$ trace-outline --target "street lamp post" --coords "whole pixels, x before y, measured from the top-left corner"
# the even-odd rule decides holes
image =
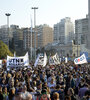
[[[34,11],[34,34],[35,40],[34,38],[35,42],[34,45],[35,43],[35,61],[36,59],[36,33],[35,29],[36,23],[36,9],[38,9],[38,7],[32,7],[32,8]]]
[[[31,61],[32,59],[32,18],[31,20]]]
[[[78,39],[79,35],[78,33],[77,35],[77,58],[78,56],[79,51],[78,49],[79,41],[79,37]]]
[[[12,14],[9,13],[4,14],[7,16],[7,27],[8,39],[8,49],[9,47],[9,16]]]

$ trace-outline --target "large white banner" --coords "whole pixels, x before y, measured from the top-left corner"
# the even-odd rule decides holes
[[[47,57],[45,52],[44,55],[45,56],[43,56],[39,54],[35,62],[34,66],[37,67],[35,66],[40,65],[44,67],[45,67],[47,63]]]
[[[2,60],[0,60],[0,68],[2,68]]]
[[[28,53],[25,54],[27,55],[20,57],[15,57],[7,56],[7,66],[13,67],[24,66],[28,66],[29,64],[29,60]]]
[[[87,63],[87,60],[85,54],[82,54],[80,57],[76,58],[75,57],[74,63],[77,64],[82,64]]]
[[[49,60],[49,65],[56,65],[60,64],[60,59],[57,53],[55,55],[50,57]]]

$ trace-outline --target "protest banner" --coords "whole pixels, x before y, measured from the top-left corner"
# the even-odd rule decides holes
[[[87,63],[86,57],[85,54],[83,54],[79,57],[74,59],[74,63],[77,64],[82,64]]]
[[[28,54],[27,52],[26,55],[21,57],[15,57],[7,56],[7,66],[13,67],[24,66],[28,66],[29,65],[29,61]]]

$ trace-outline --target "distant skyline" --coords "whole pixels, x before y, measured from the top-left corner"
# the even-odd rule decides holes
[[[30,27],[31,25],[31,17],[32,19],[33,24],[34,22],[34,10],[31,9],[31,7],[38,7],[38,9],[36,11],[36,25],[46,24],[52,27],[53,27],[53,25],[59,22],[60,22],[61,19],[66,17],[70,17],[73,23],[77,19],[81,19],[86,17],[86,14],[88,14],[88,0],[1,0],[0,5],[0,26],[8,24],[7,23],[7,16],[6,18],[5,13],[9,13],[12,15],[9,18],[9,25],[19,25],[21,27]]]

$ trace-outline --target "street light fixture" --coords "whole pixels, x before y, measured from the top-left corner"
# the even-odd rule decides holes
[[[7,27],[8,39],[8,48],[9,46],[9,16],[12,14],[9,13],[4,14],[7,16]]]

